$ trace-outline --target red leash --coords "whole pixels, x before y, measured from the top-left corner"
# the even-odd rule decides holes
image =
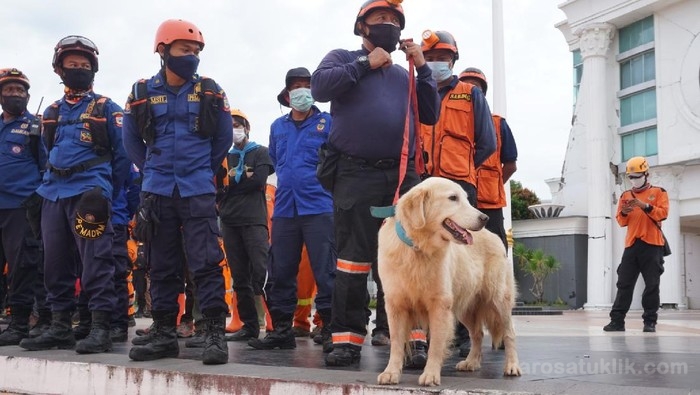
[[[418,107],[416,83],[414,75],[415,71],[415,67],[413,58],[408,58],[409,68],[408,72],[409,78],[409,86],[406,117],[405,121],[402,148],[399,169],[399,178],[393,201],[394,206],[399,198],[401,186],[405,178],[407,170],[409,150],[410,121],[411,107],[413,110],[414,117],[415,151],[415,168],[419,175],[424,173],[425,169],[425,165],[422,152],[423,148],[422,140],[420,134],[420,127],[418,111]]]

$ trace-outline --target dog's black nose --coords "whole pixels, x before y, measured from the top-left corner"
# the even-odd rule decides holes
[[[479,217],[479,220],[483,223],[487,223],[489,219],[489,216],[485,214],[482,213]]]

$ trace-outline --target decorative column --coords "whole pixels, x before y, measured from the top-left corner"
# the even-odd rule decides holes
[[[586,165],[587,170],[588,230],[588,244],[587,299],[586,308],[609,307],[613,300],[612,267],[611,220],[612,210],[610,188],[611,184],[610,159],[610,132],[608,128],[607,114],[609,113],[606,85],[606,66],[608,49],[614,34],[614,26],[606,23],[597,23],[586,26],[577,31],[583,63],[583,71],[580,94],[585,105],[581,110],[579,122],[584,125],[586,136]]]

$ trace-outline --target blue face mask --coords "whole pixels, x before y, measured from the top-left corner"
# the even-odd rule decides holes
[[[169,69],[178,76],[186,80],[190,80],[196,72],[200,60],[197,56],[193,55],[187,55],[183,56],[168,56],[166,65],[168,69]]]
[[[289,92],[290,102],[290,106],[295,110],[302,112],[307,112],[311,107],[314,103],[310,88],[297,88]]]
[[[450,67],[450,62],[438,61],[440,62],[427,62],[432,72],[432,76],[438,83],[444,81],[452,76],[452,70]]]

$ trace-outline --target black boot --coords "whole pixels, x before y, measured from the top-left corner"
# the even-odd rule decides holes
[[[176,330],[177,316],[177,312],[159,311],[153,311],[154,327],[147,336],[152,336],[149,342],[145,345],[132,347],[129,353],[129,358],[136,361],[147,361],[165,358],[176,358],[179,354],[179,347]]]
[[[294,333],[292,329],[293,317],[293,313],[281,313],[277,311],[271,313],[274,330],[266,335],[263,339],[253,338],[248,341],[248,345],[256,349],[267,350],[278,348],[283,349],[296,349],[296,343]]]
[[[89,335],[92,328],[92,314],[89,309],[85,306],[78,307],[78,312],[79,320],[77,326],[73,328],[73,335],[76,340],[80,340],[84,339]]]
[[[414,341],[409,341],[409,352],[406,356],[404,362],[404,367],[407,369],[422,369],[426,367],[428,346],[426,342],[419,340]]]
[[[154,320],[149,327],[142,329],[137,329],[135,332],[137,336],[130,342],[134,345],[140,346],[148,344],[153,338],[155,334],[156,328],[156,324]]]
[[[318,344],[322,344],[322,349],[323,353],[330,353],[333,349],[332,335],[331,326],[331,309],[322,309],[317,311],[318,312],[323,324],[320,334],[320,343],[314,337],[314,342]]]
[[[62,311],[60,312],[52,312],[52,321],[50,329],[39,336],[35,338],[26,338],[21,341],[19,346],[25,349],[32,351],[48,350],[53,348],[64,349],[70,349],[74,348],[76,343],[72,330],[71,311]]]
[[[128,339],[128,330],[123,328],[113,327],[110,331],[110,336],[112,343],[123,343],[127,341]]]
[[[625,322],[623,321],[615,320],[611,320],[611,322],[603,327],[603,330],[607,332],[621,331],[625,331]]]
[[[203,311],[205,330],[205,343],[202,355],[202,360],[204,365],[225,364],[228,362],[228,346],[225,339],[226,316],[226,312]]]
[[[195,328],[194,335],[190,338],[185,341],[185,348],[205,348],[206,330],[206,325],[204,320],[200,320],[195,322],[194,326]]]
[[[32,309],[18,306],[11,306],[11,321],[8,327],[0,335],[0,346],[18,345],[21,341],[23,339],[28,337],[29,329],[29,319]]]
[[[52,319],[52,315],[50,309],[42,309],[38,311],[38,319],[34,326],[30,330],[27,337],[33,338],[39,336],[50,329]]]
[[[92,323],[90,332],[84,339],[77,342],[76,347],[76,352],[80,354],[84,354],[108,352],[112,350],[112,343],[110,335],[110,328],[111,312],[103,311],[94,311],[91,315],[91,321]]]
[[[327,366],[335,366],[340,367],[349,366],[358,363],[361,357],[361,347],[347,344],[342,345],[335,345],[332,351],[326,355],[325,362]]]

